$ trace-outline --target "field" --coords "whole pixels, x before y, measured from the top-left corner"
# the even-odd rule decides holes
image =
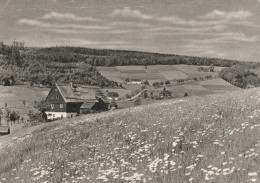
[[[171,85],[166,87],[167,90],[171,91],[173,96],[176,97],[183,97],[186,92],[189,96],[202,96],[217,93],[223,93],[228,91],[232,92],[231,91],[239,90],[241,89],[227,82],[220,78],[215,78],[217,79],[204,80],[196,82],[181,84],[183,85]],[[127,93],[130,94],[132,90],[133,91],[139,89],[140,91],[141,86],[139,85],[128,85],[124,86],[127,88],[123,89],[102,89],[105,94],[107,90],[111,92],[116,92],[119,94],[119,98],[123,98]],[[158,96],[159,94],[163,89],[163,87],[155,88],[151,86],[150,86],[146,89],[148,89],[148,93],[153,92],[154,96]],[[152,103],[155,101],[153,100],[143,100],[141,104]],[[131,105],[129,104],[126,105],[122,102],[118,105],[124,108],[125,107],[133,106],[134,104]]]
[[[4,143],[0,152],[0,182],[7,182],[114,182],[203,182],[231,182],[236,183],[259,182],[260,178],[260,122],[259,108],[260,104],[260,89],[251,89],[249,90],[227,92],[223,94],[215,94],[202,97],[190,97],[179,100],[169,100],[159,103],[96,114],[83,116],[72,119],[65,119],[40,126],[25,135],[18,136],[11,134],[12,144],[8,147]]]
[[[35,110],[35,108],[33,108],[34,101],[40,101],[43,99],[45,99],[50,89],[46,88],[31,87],[27,87],[22,85],[8,86],[4,86],[0,85],[0,109],[5,107],[5,103],[7,103],[7,107],[12,110],[17,111],[18,111],[20,115],[24,117],[24,119],[28,118],[27,115],[30,109],[31,110]],[[25,105],[24,107],[23,101],[26,101]]]
[[[148,80],[151,85],[156,81],[163,81],[170,80],[172,84],[166,87],[166,89],[172,92],[174,97],[183,97],[186,92],[190,96],[200,96],[217,93],[222,93],[228,91],[240,90],[239,88],[229,83],[218,77],[218,73],[225,67],[214,67],[215,72],[199,72],[198,69],[201,66],[185,65],[153,65],[151,66],[127,66],[105,67],[98,67],[98,69],[102,75],[110,79],[112,79],[122,83],[126,78],[139,79],[143,81]],[[141,85],[124,84],[124,89],[109,89],[107,90],[111,91],[118,92],[121,99],[128,93],[129,94],[133,91],[141,88]],[[163,87],[156,88],[149,86],[148,89],[149,93],[153,92],[154,96],[158,96],[161,91],[162,91]],[[133,102],[124,103],[120,102],[119,105],[121,108],[133,106]],[[179,79],[190,79],[184,83],[180,85],[175,81]],[[143,100],[142,103],[153,103],[154,101],[147,100]],[[211,75],[212,79],[205,80],[205,76]],[[198,81],[193,80],[196,77]],[[104,93],[107,89],[103,89]]]
[[[198,70],[199,66],[185,65],[154,65],[150,66],[127,66],[105,67],[97,67],[101,74],[109,79],[119,82],[123,82],[126,78],[135,79],[147,80],[151,83],[155,82],[156,81],[160,81],[184,79],[190,79],[203,77],[204,79],[207,75],[211,75],[214,79],[214,77],[217,77],[218,73],[223,67],[215,67],[215,72],[199,72]],[[205,67],[207,66],[202,66]]]

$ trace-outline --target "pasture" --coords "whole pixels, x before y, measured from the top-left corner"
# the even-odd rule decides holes
[[[126,78],[135,79],[140,79],[143,81],[147,80],[151,83],[155,82],[156,81],[164,81],[168,80],[172,81],[182,79],[204,78],[209,75],[211,75],[213,79],[214,78],[218,76],[218,72],[224,67],[215,67],[215,72],[199,72],[198,69],[201,66],[185,65],[153,65],[149,66],[127,66],[105,67],[97,67],[97,68],[102,75],[109,79],[119,82],[124,82]],[[205,68],[208,66],[202,66]]]
[[[115,183],[124,182],[197,182],[230,182],[234,183],[259,182],[260,178],[260,171],[259,167],[260,161],[260,122],[259,108],[260,102],[260,92],[258,88],[248,90],[228,92],[222,94],[215,94],[202,97],[190,97],[179,100],[169,100],[154,104],[96,114],[88,115],[70,119],[66,119],[40,126],[23,135],[12,135],[12,145],[1,144],[4,149],[0,150],[0,182],[111,182]]]
[[[166,87],[166,89],[170,91],[176,96],[183,97],[184,93],[188,93],[189,96],[200,96],[217,93],[223,93],[228,91],[232,91],[239,90],[241,89],[227,82],[220,78],[216,78],[216,79],[205,80],[201,81],[188,83],[180,85],[171,85]],[[162,88],[152,88],[154,89],[150,90],[154,92],[154,94],[159,94],[160,91],[162,91]]]
[[[24,86],[24,85],[4,86],[0,85],[0,109],[5,107],[5,103],[7,103],[7,107],[11,110],[16,111],[22,116],[26,119],[28,113],[30,109],[34,111],[37,110],[33,107],[34,101],[39,101],[46,98],[47,95],[50,89],[48,88],[28,87]],[[23,101],[25,101],[25,106],[23,102]]]

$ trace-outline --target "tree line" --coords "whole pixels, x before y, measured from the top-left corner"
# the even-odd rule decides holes
[[[139,65],[175,65],[179,64],[196,65],[203,65],[210,66],[210,65],[226,67],[230,67],[239,63],[238,61],[225,59],[199,57],[168,54],[151,53],[145,52],[130,51],[116,50],[94,49],[75,47],[49,47],[51,48],[33,49],[27,53],[27,57],[31,59],[44,60],[44,61],[53,62],[71,63],[74,62],[84,62],[93,66],[116,66]]]
[[[241,65],[237,66],[235,66],[228,68],[222,69],[220,73],[219,74],[220,77],[230,83],[241,88],[247,88],[251,86],[258,87],[260,86],[260,77],[255,73],[249,70],[248,68]]]

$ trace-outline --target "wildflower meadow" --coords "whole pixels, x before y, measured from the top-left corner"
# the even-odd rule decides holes
[[[169,100],[147,105],[95,114],[87,115],[70,119],[65,119],[44,125],[28,135],[19,137],[13,144],[0,150],[0,182],[4,183],[23,182],[27,183],[34,182],[48,183],[57,182],[69,183],[86,182],[107,182],[111,183],[132,182],[158,182],[162,183],[195,182],[232,182],[236,183],[255,182],[260,182],[260,89],[251,89],[240,91],[210,95],[202,97],[188,97],[183,99]]]

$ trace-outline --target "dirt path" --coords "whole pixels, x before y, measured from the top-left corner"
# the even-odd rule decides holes
[[[136,98],[140,96],[143,92],[148,91],[148,89],[145,89],[141,91],[137,94],[129,99],[125,100],[126,101],[131,101]]]

